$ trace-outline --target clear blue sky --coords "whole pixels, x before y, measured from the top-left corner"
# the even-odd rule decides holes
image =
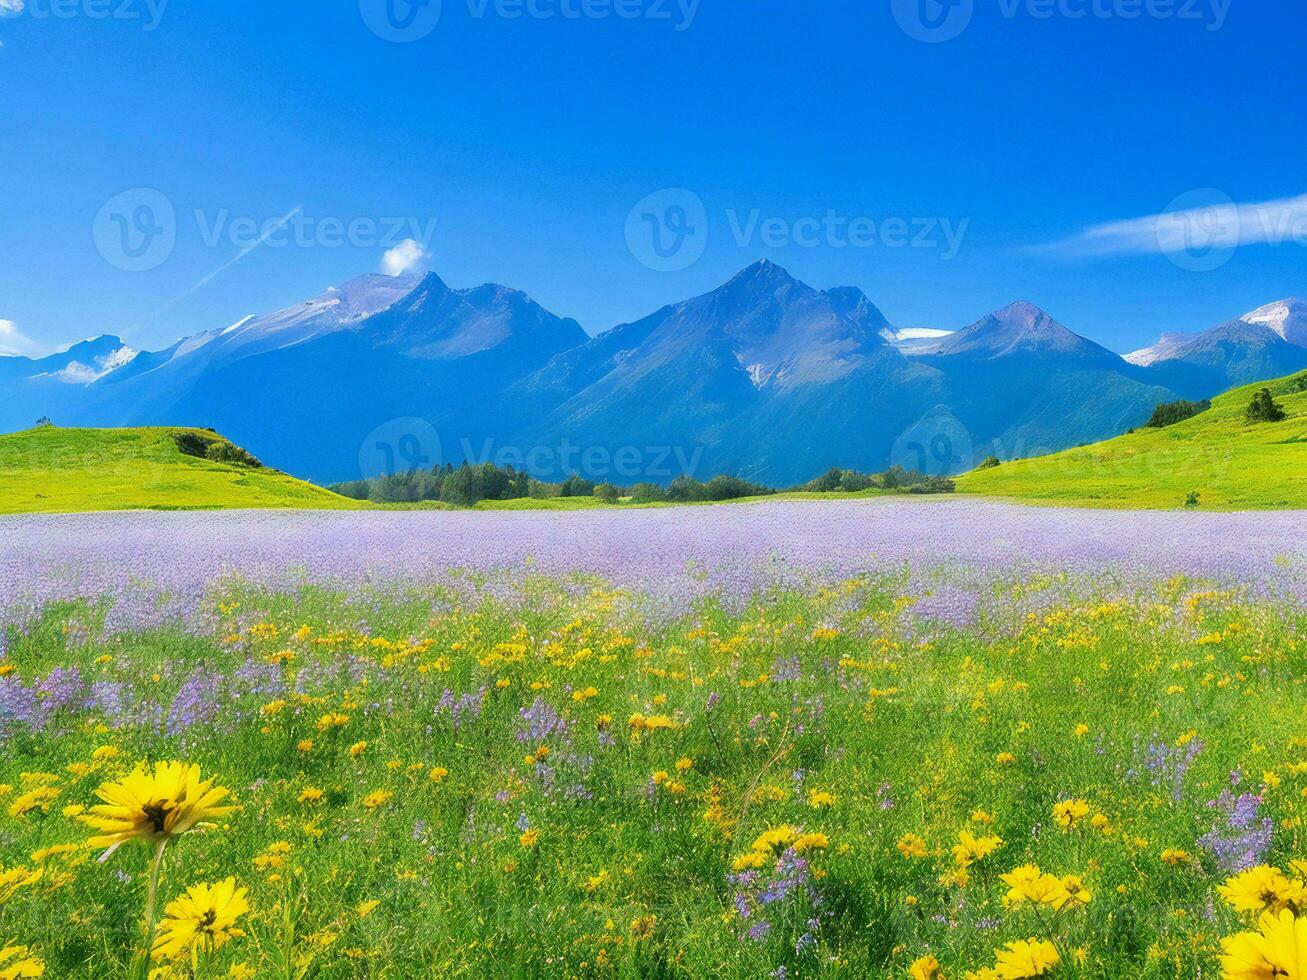
[[[107,332],[146,348],[309,297],[327,285],[381,267],[386,239],[334,246],[322,220],[435,219],[429,265],[455,287],[495,281],[525,289],[544,305],[596,332],[709,288],[764,255],[817,287],[857,284],[900,326],[959,327],[1019,297],[1038,303],[1075,330],[1121,351],[1147,344],[1162,330],[1199,329],[1275,299],[1307,293],[1307,246],[1246,240],[1215,269],[1198,272],[1150,247],[1133,224],[1086,236],[1086,229],[1162,213],[1180,194],[1212,187],[1241,205],[1272,202],[1271,219],[1300,219],[1307,182],[1307,60],[1301,56],[1307,11],[1300,3],[1235,0],[976,0],[967,28],[953,40],[927,44],[909,35],[916,0],[700,0],[691,18],[675,0],[584,0],[609,17],[571,17],[583,0],[537,0],[536,14],[512,17],[516,0],[444,0],[439,23],[422,40],[393,44],[366,27],[359,0],[172,0],[152,24],[158,0],[0,0],[13,15],[0,20],[0,166],[6,185],[0,235],[0,322],[35,349]],[[624,232],[633,207],[650,192],[686,187],[704,204],[708,231],[704,255],[680,271],[654,270],[636,259]],[[176,243],[165,261],[144,273],[116,269],[97,248],[97,215],[113,196],[138,186],[156,190],[176,209]],[[841,234],[738,238],[755,210],[759,219],[859,218],[884,231],[886,219],[941,219],[966,230],[958,249],[849,245]],[[299,207],[309,245],[259,246],[227,268],[247,240],[205,228],[239,217],[271,222]],[[108,5],[136,19],[93,16]],[[637,18],[611,16],[616,3]]]

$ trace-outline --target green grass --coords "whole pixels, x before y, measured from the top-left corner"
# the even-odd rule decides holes
[[[257,469],[191,457],[178,451],[174,436],[189,430],[175,428],[77,429],[46,427],[0,436],[0,513],[41,512],[73,512],[142,509],[314,508],[343,509],[363,506],[326,490],[271,469]],[[212,433],[198,433],[212,439]]]
[[[191,885],[234,877],[250,898],[239,936],[159,977],[405,977],[773,977],[905,977],[918,957],[935,956],[949,979],[990,965],[1005,945],[1032,938],[1053,944],[1061,961],[1048,979],[1218,977],[1219,939],[1248,928],[1254,917],[1229,907],[1216,890],[1230,876],[1202,841],[1212,829],[1240,838],[1217,801],[1235,773],[1272,829],[1261,858],[1286,870],[1304,854],[1303,678],[1307,675],[1307,630],[1298,612],[1177,581],[1115,600],[1027,582],[1000,589],[997,620],[923,639],[896,584],[859,579],[816,592],[774,592],[736,613],[708,606],[677,620],[644,619],[626,598],[601,586],[532,579],[511,593],[447,581],[409,595],[264,594],[247,588],[213,594],[190,630],[164,623],[130,634],[104,635],[96,609],[65,604],[8,636],[5,741],[0,767],[0,862],[20,884],[3,895],[0,945],[26,945],[57,978],[125,977],[140,939],[151,847],[132,841],[101,864],[77,814],[141,762],[180,759],[231,791],[236,811],[168,843],[159,892],[162,907]],[[1084,908],[1013,906],[1001,876],[1031,862],[1055,876],[1080,875],[1092,897]],[[810,869],[766,907],[732,867],[745,857],[765,880],[797,876],[787,856],[757,851],[760,836],[784,826],[811,834]],[[999,838],[992,853],[960,865],[954,849],[963,834]],[[35,730],[19,691],[37,691],[48,712]],[[1058,826],[1055,807],[1071,799],[1085,804],[1072,824]]]
[[[1294,392],[1292,381],[1286,379],[1239,388],[1214,399],[1210,411],[1165,429],[1140,429],[1109,441],[1041,457],[1002,463],[999,467],[974,471],[957,478],[957,492],[1015,499],[1032,503],[1116,508],[1167,509],[1184,507],[1190,493],[1197,493],[1199,510],[1291,509],[1307,508],[1307,392]],[[1269,386],[1289,415],[1280,423],[1248,423],[1243,415],[1255,392]]]

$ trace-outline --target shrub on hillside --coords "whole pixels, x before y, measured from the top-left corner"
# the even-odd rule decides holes
[[[1152,416],[1145,426],[1152,428],[1164,428],[1186,420],[1208,410],[1211,406],[1211,401],[1205,400],[1196,402],[1183,400],[1172,402],[1157,405]]]
[[[1283,421],[1288,415],[1283,408],[1273,397],[1269,388],[1262,388],[1254,396],[1246,412],[1247,422],[1276,422]]]
[[[260,460],[246,450],[226,440],[218,440],[210,443],[206,448],[205,457],[212,461],[238,465],[256,469],[264,466]]]

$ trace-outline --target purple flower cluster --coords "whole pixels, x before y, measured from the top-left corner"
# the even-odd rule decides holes
[[[958,498],[945,500],[876,500],[779,502],[696,508],[494,512],[239,512],[0,516],[0,624],[26,624],[53,600],[112,598],[105,625],[111,632],[197,616],[214,583],[234,575],[256,587],[297,590],[307,581],[356,587],[448,581],[451,570],[468,570],[464,588],[495,590],[496,576],[593,574],[648,598],[654,609],[674,616],[708,595],[742,603],[769,586],[805,586],[867,573],[903,577],[906,591],[926,597],[915,610],[917,617],[968,626],[995,601],[990,583],[1056,569],[1108,587],[1183,573],[1299,600],[1307,599],[1307,513],[1236,514],[1090,511],[1036,508]],[[947,581],[931,570],[948,569]]]
[[[802,929],[793,946],[795,955],[802,955],[816,946],[823,900],[815,885],[807,859],[787,849],[769,869],[752,869],[728,876],[728,882],[733,889],[732,904],[742,925],[742,940],[760,943],[773,934],[773,930],[792,921],[802,922]]]
[[[1127,772],[1127,776],[1134,779],[1147,778],[1153,786],[1167,790],[1175,801],[1179,802],[1183,796],[1185,778],[1191,765],[1204,748],[1202,740],[1195,737],[1182,746],[1174,746],[1154,738],[1142,751],[1136,741],[1136,764]]]
[[[1211,831],[1198,839],[1198,844],[1212,854],[1221,868],[1230,872],[1242,871],[1263,863],[1271,847],[1275,821],[1260,814],[1263,797],[1251,793],[1235,794],[1232,789],[1225,789],[1216,801],[1211,801],[1207,806],[1223,811],[1223,820]],[[1231,777],[1232,785],[1238,786],[1240,775],[1235,772]]]

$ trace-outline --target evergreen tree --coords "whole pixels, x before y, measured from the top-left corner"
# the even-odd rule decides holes
[[[1282,421],[1288,416],[1283,408],[1273,397],[1269,388],[1261,388],[1253,398],[1246,412],[1247,422],[1277,422]]]

